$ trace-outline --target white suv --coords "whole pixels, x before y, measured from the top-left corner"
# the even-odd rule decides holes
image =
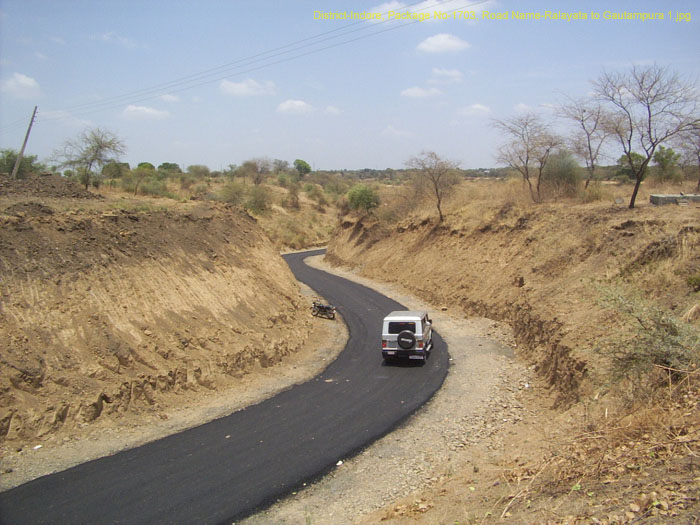
[[[395,311],[384,317],[382,332],[382,355],[385,361],[400,358],[407,358],[411,360],[417,360],[426,361],[433,346],[432,335],[432,322],[426,311]]]

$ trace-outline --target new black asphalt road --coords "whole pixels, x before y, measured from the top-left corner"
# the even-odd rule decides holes
[[[338,461],[347,458],[390,431],[428,400],[441,385],[447,373],[448,357],[446,345],[437,335],[431,357],[424,366],[383,366],[380,349],[381,320],[390,311],[405,308],[392,300],[363,286],[306,266],[302,261],[306,256],[323,253],[316,251],[284,256],[296,277],[335,305],[347,324],[350,336],[347,345],[336,360],[319,377],[281,393],[263,402],[206,424],[154,442],[35,480],[0,494],[0,524],[46,523],[229,523],[250,514],[333,469]],[[429,443],[416,442],[416,448],[430,447]]]

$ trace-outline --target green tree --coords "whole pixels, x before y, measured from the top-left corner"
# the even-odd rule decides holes
[[[628,155],[622,155],[617,161],[616,177],[623,177],[630,181],[635,180],[635,169],[638,169],[644,163],[645,157],[635,152],[632,152]]]
[[[355,185],[348,191],[347,196],[349,207],[354,210],[358,210],[367,213],[379,206],[380,202],[379,196],[374,189],[364,184],[360,183]]]
[[[46,170],[46,167],[42,164],[37,162],[37,156],[31,155],[23,155],[18,171],[17,176],[19,178],[24,178],[27,174],[40,172]],[[15,165],[18,153],[17,151],[10,149],[5,149],[0,151],[0,173],[4,173],[11,174]]]
[[[293,164],[295,168],[299,174],[300,178],[302,178],[306,175],[311,172],[311,166],[305,161],[301,159],[296,159]]]
[[[657,178],[661,181],[668,181],[677,178],[678,172],[678,164],[682,155],[676,153],[671,147],[667,148],[663,146],[659,146],[653,157],[653,160],[657,168]]]
[[[157,169],[160,171],[168,172],[173,173],[182,173],[181,169],[177,163],[164,162],[159,165]]]
[[[102,177],[110,181],[110,186],[113,185],[115,179],[120,179],[130,171],[129,163],[123,163],[114,161],[110,161],[105,164],[102,168],[101,173]]]
[[[152,163],[148,162],[140,162],[137,166],[137,168],[143,168],[154,171],[156,169],[154,165]]]
[[[54,152],[54,157],[60,160],[62,167],[70,168],[76,171],[87,189],[94,174],[92,170],[103,167],[107,162],[117,160],[126,150],[124,143],[112,132],[98,128],[94,128],[85,131],[76,138],[66,141],[61,150]]]

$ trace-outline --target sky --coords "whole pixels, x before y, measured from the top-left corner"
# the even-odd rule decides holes
[[[700,78],[700,3],[689,0],[576,1],[446,0],[405,1],[283,0],[0,0],[0,149],[20,149],[35,104],[39,108],[25,152],[45,161],[87,129],[100,128],[116,134],[127,146],[122,160],[131,164],[173,162],[183,167],[201,163],[216,171],[258,156],[286,160],[304,159],[315,169],[401,168],[421,151],[433,151],[465,168],[496,167],[495,152],[504,139],[492,122],[526,111],[538,112],[563,134],[567,126],[555,118],[555,107],[570,98],[589,95],[592,82],[605,71],[629,71],[634,65],[664,65],[697,85]],[[626,12],[655,13],[663,8],[664,20],[616,20],[609,17]],[[516,13],[539,13],[542,19],[517,19]],[[353,12],[375,20],[351,19]],[[424,21],[409,18],[423,12]]]

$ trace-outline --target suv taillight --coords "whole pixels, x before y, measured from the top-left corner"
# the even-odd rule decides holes
[[[387,342],[386,340],[382,340],[382,348],[386,348],[387,346]]]

